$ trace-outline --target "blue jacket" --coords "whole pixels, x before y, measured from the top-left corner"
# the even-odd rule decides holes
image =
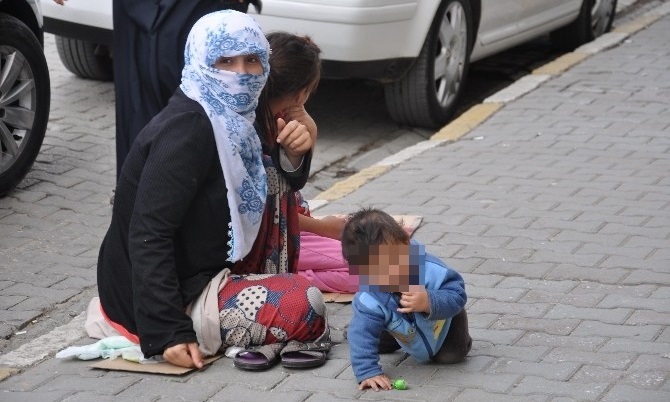
[[[353,371],[359,383],[366,379],[383,374],[379,361],[378,351],[380,335],[383,330],[387,330],[399,343],[402,349],[419,361],[428,362],[442,346],[448,332],[452,317],[459,313],[464,308],[467,299],[463,279],[460,274],[433,255],[426,254],[425,265],[421,268],[425,274],[425,287],[429,296],[430,314],[418,313],[399,313],[399,296],[388,292],[357,292],[352,303],[353,315],[347,334]]]

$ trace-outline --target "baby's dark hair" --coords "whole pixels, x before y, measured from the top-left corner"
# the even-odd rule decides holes
[[[394,218],[385,212],[378,209],[367,208],[350,215],[343,229],[341,240],[343,257],[348,261],[350,265],[368,265],[369,250],[371,246],[377,246],[387,244],[410,244],[410,236]]]
[[[316,90],[321,76],[321,50],[312,40],[309,36],[301,36],[282,31],[268,33],[266,37],[270,45],[271,53],[269,57],[270,71],[267,82],[261,94],[257,111],[259,122],[263,124],[263,128],[272,130],[276,124],[275,119],[270,110],[269,101],[307,89],[310,94]],[[271,139],[275,137],[277,133],[268,133]]]

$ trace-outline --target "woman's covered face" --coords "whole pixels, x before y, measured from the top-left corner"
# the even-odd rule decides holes
[[[255,118],[255,112],[261,92],[266,82],[270,70],[269,61],[270,48],[266,38],[255,20],[248,15],[233,11],[227,10],[208,14],[199,19],[192,28],[185,47],[185,64],[182,73],[182,89],[186,95],[208,105],[207,109],[210,115],[222,115],[229,111],[242,115],[252,123]]]
[[[222,70],[244,74],[249,74],[258,75],[263,74],[263,66],[258,55],[254,54],[248,55],[240,55],[229,57],[220,57],[212,67]]]

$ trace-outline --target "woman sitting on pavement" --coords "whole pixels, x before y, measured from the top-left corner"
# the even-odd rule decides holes
[[[195,24],[189,36],[181,85],[166,107],[142,131],[129,154],[118,181],[111,223],[100,250],[98,265],[99,312],[105,324],[138,343],[146,357],[162,354],[168,362],[185,367],[202,367],[202,359],[192,321],[186,311],[187,306],[198,297],[213,278],[227,267],[234,273],[289,272],[287,254],[280,251],[277,266],[239,266],[241,260],[269,261],[266,254],[257,255],[258,247],[251,248],[259,235],[267,237],[267,232],[279,233],[286,220],[273,210],[269,219],[265,200],[282,182],[295,191],[305,184],[309,170],[312,142],[305,126],[296,121],[280,122],[275,137],[259,136],[253,126],[258,99],[269,74],[269,45],[258,25],[250,16],[233,11],[223,11],[206,15]],[[287,250],[286,239],[270,236],[280,244],[270,246],[271,250]],[[267,177],[268,151],[272,156],[276,177]]]

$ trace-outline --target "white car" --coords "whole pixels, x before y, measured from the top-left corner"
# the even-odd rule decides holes
[[[15,187],[22,179],[32,166],[40,150],[46,131],[50,110],[50,80],[48,68],[43,49],[42,15],[39,0],[0,0],[0,196],[4,195]]]
[[[263,0],[262,13],[256,17],[265,32],[280,30],[310,35],[323,50],[324,78],[367,78],[385,83],[385,97],[390,116],[399,123],[433,128],[445,124],[451,117],[457,105],[470,63],[537,37],[550,33],[553,42],[561,48],[570,49],[595,38],[610,29],[616,9],[616,0],[290,0]],[[108,80],[112,74],[102,68],[109,66],[109,41],[99,34],[111,29],[111,0],[97,0],[94,7],[89,0],[69,0],[66,7],[59,8],[50,0],[43,0],[46,31],[58,34],[59,53],[66,67],[79,76]]]

